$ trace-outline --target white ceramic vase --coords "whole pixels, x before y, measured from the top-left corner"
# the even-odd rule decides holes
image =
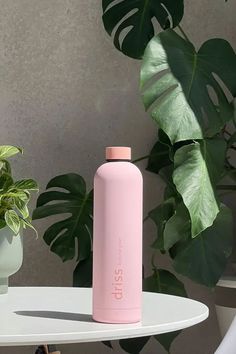
[[[22,264],[23,260],[23,239],[21,234],[15,235],[9,227],[5,227],[0,230],[0,295],[8,293],[8,278],[19,270]]]

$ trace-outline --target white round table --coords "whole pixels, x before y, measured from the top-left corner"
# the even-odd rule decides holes
[[[89,342],[97,341],[112,340],[153,335],[179,330],[196,324],[204,320],[208,317],[208,307],[199,302],[185,298],[168,295],[143,292],[143,309],[142,322],[134,324],[111,324],[97,323],[92,320],[91,311],[92,290],[87,288],[68,288],[46,287],[11,287],[7,295],[0,295],[0,346],[30,345],[49,344]]]

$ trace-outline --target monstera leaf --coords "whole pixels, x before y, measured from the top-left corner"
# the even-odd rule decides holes
[[[184,287],[183,283],[178,280],[173,274],[168,271],[164,269],[160,269],[154,268],[153,270],[153,274],[150,276],[144,279],[144,291],[145,291],[168,294],[179,296],[187,297],[187,294]]]
[[[150,153],[149,159],[148,160],[148,164],[146,170],[154,173],[158,174],[160,170],[164,167],[171,165],[172,161],[170,159],[170,147],[167,145],[159,141],[157,141],[153,147]]]
[[[70,216],[50,226],[44,233],[44,239],[47,244],[51,246],[51,251],[55,253],[64,261],[66,261],[74,258],[77,253],[76,250],[77,242],[78,244],[78,255],[77,260],[82,261],[90,257],[91,251],[92,225],[92,207],[93,203],[92,192],[86,193],[86,185],[84,179],[79,175],[71,173],[55,177],[49,182],[46,188],[48,189],[55,188],[63,189],[66,191],[48,191],[40,195],[37,201],[37,207],[33,213],[33,219],[38,219],[54,215],[63,214],[70,214]]]
[[[216,184],[220,178],[223,172],[226,147],[225,141],[219,138],[202,140],[199,144],[198,142],[184,146],[177,150],[174,158],[175,168],[173,178],[177,190],[181,195],[190,215],[192,227],[192,237],[196,236],[208,227],[212,225],[219,211],[219,209],[214,190]]]
[[[161,169],[171,166],[172,164],[173,166],[174,154],[181,146],[186,145],[193,143],[193,140],[189,140],[178,142],[172,145],[167,135],[160,129],[159,128],[158,135],[158,140],[154,145],[150,152],[150,153],[148,157],[148,163],[146,169],[148,171],[158,174],[162,177]]]
[[[85,255],[86,256],[84,259],[80,259],[74,270],[73,275],[73,286],[76,287],[91,287],[92,285],[92,252],[91,252],[89,257],[88,257],[87,251]]]
[[[177,26],[182,19],[184,10],[183,0],[122,0],[118,2],[115,0],[103,0],[103,18],[104,26],[109,35],[112,35],[114,29],[114,44],[118,50],[122,51],[126,55],[138,59],[142,57],[145,48],[149,41],[154,36],[154,29],[152,21],[155,18],[163,29]]]
[[[219,213],[213,225],[205,230],[199,235],[193,239],[189,238],[189,239],[179,244],[175,250],[174,261],[174,267],[177,272],[188,277],[194,281],[209,287],[214,287],[222,274],[224,270],[232,250],[233,236],[232,214],[229,208],[222,205]]]
[[[145,51],[141,71],[141,88],[143,91],[143,100],[146,110],[152,105],[152,118],[156,121],[158,125],[169,137],[172,143],[183,140],[200,139],[213,136],[221,130],[225,123],[233,118],[233,106],[228,100],[221,84],[218,79],[219,77],[234,97],[236,94],[236,55],[229,43],[222,39],[213,39],[209,40],[203,44],[198,52],[190,42],[184,39],[172,30],[169,29],[159,34],[150,41]]]
[[[127,339],[123,339],[119,341],[119,343],[122,349],[126,352],[132,354],[139,354],[150,338],[148,335],[147,337],[131,338]]]
[[[171,159],[171,144],[169,139],[167,135],[160,129],[159,128],[158,135],[158,140],[153,147],[149,155],[148,162],[146,169],[148,171],[158,174],[160,170],[164,167],[171,165],[173,162]]]
[[[167,222],[173,215],[174,214],[175,202],[174,198],[171,197],[158,206],[154,209],[150,211],[148,215],[151,220],[156,224],[158,237],[152,245],[153,248],[156,248],[162,250],[160,251],[165,251],[164,236],[164,234],[165,226]]]
[[[163,233],[163,247],[165,251],[169,250],[172,246],[176,244],[178,241],[187,239],[191,233],[191,226],[190,217],[187,209],[185,205],[181,202],[176,206],[175,210],[174,215],[169,218],[166,223],[165,226]]]

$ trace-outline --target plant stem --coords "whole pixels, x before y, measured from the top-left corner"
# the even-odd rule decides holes
[[[167,153],[165,150],[164,152],[160,152],[152,154],[146,155],[142,157],[136,159],[131,162],[136,163],[149,158],[152,157],[166,155]]]
[[[132,161],[133,163],[137,163],[137,162],[141,161],[150,157],[150,155],[145,155],[145,156],[138,158]]]
[[[177,27],[183,36],[186,40],[187,41],[191,43],[191,42],[187,35],[184,31],[183,29],[179,24]]]

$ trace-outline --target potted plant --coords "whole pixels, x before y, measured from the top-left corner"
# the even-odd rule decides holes
[[[232,154],[236,148],[236,126],[233,101],[236,96],[236,53],[225,39],[215,38],[206,40],[200,48],[196,48],[180,25],[184,12],[184,0],[142,1],[123,0],[118,2],[113,0],[102,0],[104,28],[112,39],[115,47],[122,53],[141,62],[140,79],[140,92],[145,108],[150,114],[158,131],[157,140],[149,154],[134,161],[147,160],[147,170],[165,181],[166,185],[162,203],[151,210],[145,218],[156,224],[157,234],[152,244],[153,255],[151,259],[153,273],[145,276],[144,283],[144,290],[187,296],[183,284],[172,272],[156,267],[155,258],[160,252],[169,256],[175,273],[185,276],[198,283],[213,289],[224,271],[232,250],[233,241],[232,232],[232,211],[225,203],[222,194],[225,190],[235,191],[235,175],[236,169],[232,161]],[[47,229],[43,238],[52,250],[64,261],[77,257],[77,265],[74,271],[74,286],[91,286],[92,232],[92,192],[86,190],[85,182],[81,176],[74,174],[56,176],[47,185],[48,190],[38,198],[37,207],[32,216],[37,219],[57,214],[71,213],[70,217],[61,220]],[[145,338],[138,341],[124,340],[120,342],[123,349],[130,353],[139,352],[149,338]],[[172,341],[178,333],[172,333],[155,337],[169,352]],[[154,26],[153,22],[158,22],[160,27]]]
[[[0,147],[0,294],[6,294],[8,290],[8,280],[9,276],[17,272],[21,266],[23,259],[23,247],[22,230],[29,227],[36,231],[31,223],[31,221],[27,205],[30,199],[30,192],[34,190],[38,190],[37,183],[32,179],[28,179],[14,180],[12,175],[10,163],[7,159],[12,156],[24,152],[19,147],[4,145]]]

